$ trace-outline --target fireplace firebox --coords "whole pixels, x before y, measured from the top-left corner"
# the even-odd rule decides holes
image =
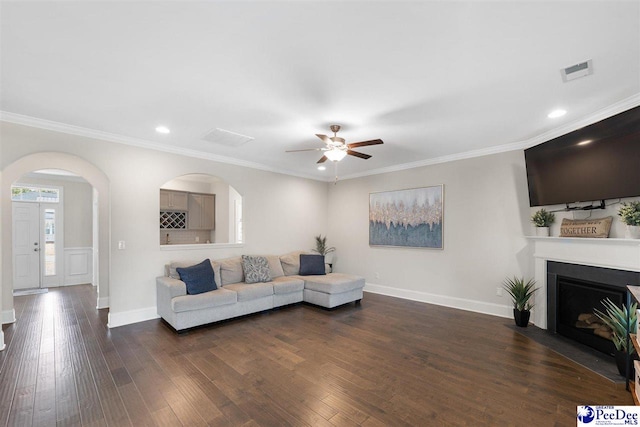
[[[611,330],[595,316],[594,309],[604,311],[601,301],[607,297],[615,304],[622,307],[625,302],[626,285],[640,285],[640,272],[635,272],[597,267],[547,261],[547,325],[550,332],[557,333],[610,355],[614,355],[615,347],[611,339]]]

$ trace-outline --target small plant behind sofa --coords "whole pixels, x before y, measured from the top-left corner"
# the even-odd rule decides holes
[[[329,265],[330,271],[332,270],[333,256],[327,256],[335,251],[335,247],[327,247],[327,236],[323,237],[322,235],[317,235],[319,236],[315,236],[316,247],[312,250],[324,256],[325,258],[325,263]]]
[[[315,236],[316,246],[313,250],[318,253],[325,256],[326,258],[326,255],[335,251],[335,247],[327,247],[327,236],[323,237],[322,235],[317,235],[319,236]]]

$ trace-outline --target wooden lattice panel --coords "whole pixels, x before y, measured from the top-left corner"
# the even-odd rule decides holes
[[[160,229],[186,229],[187,220],[187,216],[186,212],[177,212],[169,211],[165,212],[161,211],[160,214]]]

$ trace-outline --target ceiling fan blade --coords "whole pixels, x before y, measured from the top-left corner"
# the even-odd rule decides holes
[[[328,136],[321,134],[316,134],[317,137],[321,139],[321,140],[327,144],[331,144],[332,142],[332,141]]]
[[[320,164],[318,163],[323,163],[329,159],[325,156],[322,156],[318,162],[316,163]]]
[[[284,152],[296,152],[313,151],[323,151],[326,149],[322,148],[313,148],[309,149],[305,149],[291,150],[287,150]]]
[[[380,139],[374,139],[376,140],[371,140],[353,143],[347,144],[348,148],[352,148],[366,146],[374,145],[383,144],[383,141]]]
[[[368,159],[373,156],[366,154],[362,153],[351,150],[347,150],[347,154],[353,156],[358,157],[364,159]]]

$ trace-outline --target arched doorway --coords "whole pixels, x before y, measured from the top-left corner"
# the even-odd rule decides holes
[[[45,169],[57,169],[69,171],[83,178],[93,187],[94,199],[94,207],[97,211],[94,238],[94,263],[96,279],[98,288],[96,308],[107,308],[109,304],[109,289],[110,255],[109,247],[110,235],[110,187],[108,177],[94,165],[79,157],[64,153],[43,152],[29,155],[15,161],[3,170],[0,193],[2,198],[1,218],[2,272],[1,280],[2,286],[2,303],[3,313],[11,312],[13,308],[13,274],[12,227],[13,221],[11,197],[11,185],[24,175],[34,171]]]

